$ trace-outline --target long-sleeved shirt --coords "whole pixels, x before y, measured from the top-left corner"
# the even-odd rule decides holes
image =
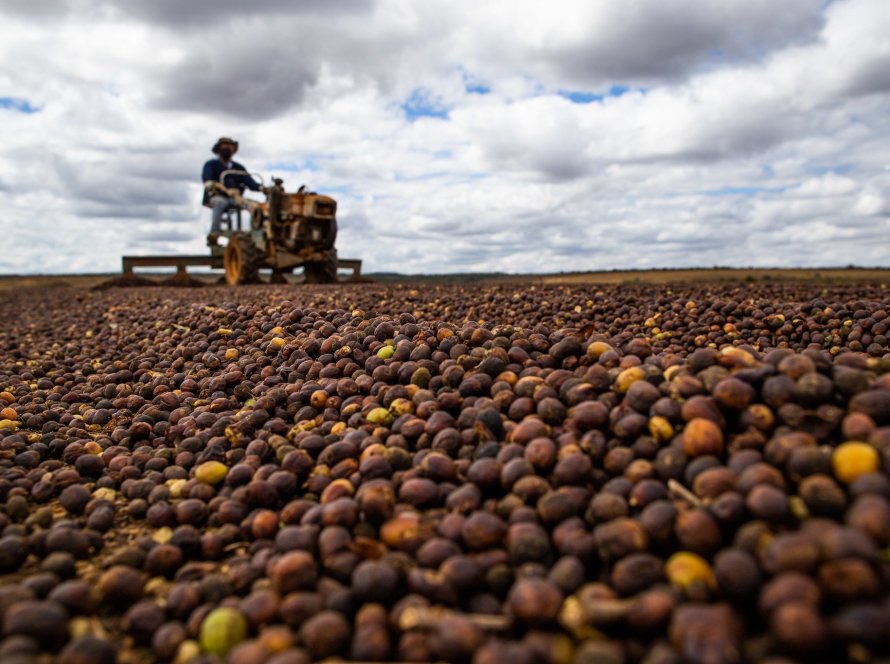
[[[260,184],[253,179],[246,170],[244,166],[237,162],[231,161],[227,163],[218,158],[207,161],[204,165],[202,171],[202,181],[220,181],[227,188],[237,187],[243,192],[245,188],[255,191],[260,191]],[[243,173],[230,173],[226,175],[224,182],[220,180],[220,176],[226,171],[240,171]]]

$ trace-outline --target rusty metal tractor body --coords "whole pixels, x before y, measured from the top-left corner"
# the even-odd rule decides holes
[[[220,235],[228,239],[226,246],[214,246],[211,250],[213,255],[222,255],[227,282],[232,285],[257,281],[259,269],[272,269],[272,281],[283,281],[283,275],[300,266],[304,267],[305,281],[312,283],[333,283],[337,281],[337,255],[335,244],[337,234],[336,201],[331,197],[300,189],[293,193],[286,192],[280,179],[275,178],[272,186],[262,188],[267,200],[260,202],[244,198],[237,189],[225,189],[221,184],[218,189],[226,193],[240,209],[229,210],[227,227]],[[241,224],[241,209],[247,213],[250,222]]]

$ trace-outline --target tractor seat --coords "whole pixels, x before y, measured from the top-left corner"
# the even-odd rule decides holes
[[[223,210],[222,219],[223,228],[227,228],[229,232],[239,231],[242,230],[242,218],[241,214],[243,209],[236,204],[232,204]],[[212,205],[208,201],[204,201],[203,206],[209,209],[212,209]]]
[[[222,220],[223,225],[228,227],[228,230],[231,232],[242,229],[242,208],[236,205],[233,205],[228,207],[223,211]]]

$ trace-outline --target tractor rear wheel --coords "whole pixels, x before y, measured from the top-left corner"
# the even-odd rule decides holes
[[[337,271],[337,255],[336,251],[329,251],[326,260],[320,262],[306,263],[304,267],[304,282],[311,284],[329,284],[338,282]]]
[[[260,254],[257,248],[247,235],[236,234],[231,236],[224,254],[224,263],[226,282],[230,285],[237,285],[257,282],[259,277],[258,272],[261,260]]]

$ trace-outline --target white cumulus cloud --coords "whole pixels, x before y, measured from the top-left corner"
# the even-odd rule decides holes
[[[238,159],[268,179],[272,175],[334,195],[340,203],[340,254],[364,258],[366,271],[435,272],[482,271],[533,272],[663,266],[756,265],[890,265],[890,166],[890,4],[883,0],[714,0],[628,0],[624,2],[470,0],[219,1],[13,0],[0,12],[0,142],[0,227],[5,243],[0,272],[115,271],[122,253],[202,253],[210,219],[200,204],[200,169],[218,135],[233,135],[242,142]]]

